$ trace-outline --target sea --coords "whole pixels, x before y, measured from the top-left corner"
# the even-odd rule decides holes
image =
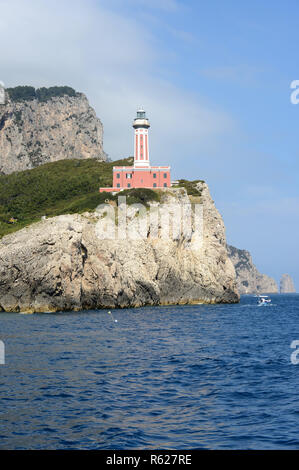
[[[259,307],[255,296],[242,296],[240,304],[169,306],[114,310],[98,310],[27,315],[0,313],[0,339],[5,346],[5,364],[0,364],[0,449],[187,449],[299,449],[299,353],[299,294],[284,295],[272,295],[272,305]]]

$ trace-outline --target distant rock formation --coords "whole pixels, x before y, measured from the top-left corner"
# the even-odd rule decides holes
[[[296,291],[293,280],[289,274],[283,274],[280,281],[280,293],[296,293]]]
[[[105,239],[101,236],[107,229],[110,220],[106,211],[102,214],[92,213],[64,215],[41,221],[10,235],[3,237],[0,241],[0,309],[9,312],[35,312],[120,307],[135,307],[145,305],[156,305],[202,303],[234,303],[239,301],[234,268],[227,254],[225,232],[223,221],[212,200],[207,185],[203,183],[197,183],[203,210],[203,224],[200,230],[192,221],[186,234],[174,238],[163,238],[162,221],[167,215],[169,205],[176,201],[179,205],[179,210],[193,209],[190,205],[193,196],[188,196],[184,188],[161,190],[161,202],[152,203],[163,212],[156,232],[151,225],[146,229],[145,238],[117,239]],[[128,205],[125,215],[129,234],[138,234],[140,230],[140,221],[144,221],[147,216],[147,211],[139,212],[139,208]],[[109,210],[114,210],[112,205]]]
[[[101,160],[106,160],[106,155],[103,149],[103,127],[93,108],[91,108],[85,95],[67,87],[42,88],[36,91],[33,87],[16,87],[6,91],[6,104],[0,104],[0,174],[7,174],[32,168],[45,163],[65,159],[78,159],[95,158]]]
[[[276,281],[272,278],[264,274],[260,274],[253,262],[252,257],[248,251],[239,249],[229,245],[227,247],[229,256],[235,268],[238,288],[240,294],[253,294],[274,293],[278,293],[278,287]]]

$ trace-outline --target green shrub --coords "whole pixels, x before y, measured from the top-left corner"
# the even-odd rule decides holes
[[[146,188],[134,188],[130,189],[127,189],[120,192],[119,195],[124,196],[126,196],[126,203],[129,205],[137,203],[144,204],[142,205],[148,206],[148,203],[154,201],[159,202],[160,200],[160,194],[157,192],[153,190]]]
[[[47,88],[43,87],[36,89],[31,86],[19,86],[12,88],[7,88],[6,90],[8,93],[10,98],[13,102],[28,101],[35,99],[39,100],[41,102],[45,102],[55,97],[68,96],[76,96],[81,95],[72,88],[67,86],[56,86]]]
[[[204,183],[204,181],[202,180],[198,180],[190,181],[183,179],[179,179],[177,184],[176,187],[182,187],[186,189],[188,195],[197,196],[201,196],[201,191],[197,189],[196,185],[200,182]]]
[[[10,88],[5,89],[8,93],[11,100],[15,102],[32,100],[36,98],[36,92],[34,87],[30,86],[16,86],[18,87]]]
[[[53,87],[47,88],[43,87],[36,90],[36,94],[37,98],[40,102],[45,102],[49,100],[54,97],[58,97],[67,95],[68,96],[77,96],[78,94],[73,88],[66,86],[55,86]]]

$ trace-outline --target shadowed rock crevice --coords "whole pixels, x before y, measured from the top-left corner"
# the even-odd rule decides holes
[[[81,241],[81,247],[82,263],[83,268],[84,270],[84,266],[88,256],[88,251],[84,244]]]
[[[4,112],[1,117],[1,113],[0,115],[0,132],[4,127],[6,122],[9,117],[9,113],[5,112],[7,113]],[[0,106],[0,110],[1,112],[1,108]]]

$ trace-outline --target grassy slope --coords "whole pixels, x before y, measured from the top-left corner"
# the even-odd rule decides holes
[[[82,212],[94,209],[106,199],[114,197],[107,193],[99,194],[99,186],[107,187],[112,185],[112,166],[117,165],[131,165],[133,160],[127,159],[106,163],[91,159],[87,160],[66,160],[45,164],[33,169],[0,176],[0,237],[6,234],[17,230],[40,219],[42,215],[53,216],[68,213]],[[12,218],[17,219],[16,223],[10,225],[9,221]]]

